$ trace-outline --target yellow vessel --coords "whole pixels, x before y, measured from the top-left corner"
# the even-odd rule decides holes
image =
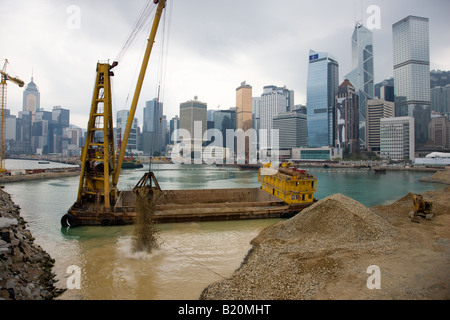
[[[258,181],[262,184],[261,188],[266,192],[271,194],[282,200],[288,204],[305,204],[314,202],[314,194],[317,190],[317,178],[309,174],[304,170],[294,168],[292,162],[283,162],[277,170],[271,169],[271,163],[265,165],[259,170],[258,177]]]

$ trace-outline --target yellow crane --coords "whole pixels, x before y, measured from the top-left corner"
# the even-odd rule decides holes
[[[86,141],[81,153],[81,170],[77,200],[74,204],[62,218],[61,223],[63,227],[70,226],[75,226],[83,220],[93,220],[103,224],[107,223],[121,224],[122,218],[114,211],[114,207],[119,197],[119,191],[117,186],[133,121],[137,107],[148,64],[166,0],[153,0],[157,7],[151,31],[148,41],[130,110],[125,131],[122,137],[122,141],[117,159],[114,144],[111,87],[111,77],[115,75],[112,70],[117,66],[118,62],[97,63],[97,73],[87,130]]]
[[[18,78],[10,75],[6,72],[6,69],[8,64],[8,60],[6,58],[2,70],[0,70],[1,78],[0,86],[1,94],[1,114],[0,133],[1,137],[0,138],[0,145],[1,143],[0,150],[0,175],[5,171],[5,158],[6,148],[5,144],[6,124],[6,118],[7,96],[7,81],[10,81],[16,84],[20,87],[24,87],[24,82]]]

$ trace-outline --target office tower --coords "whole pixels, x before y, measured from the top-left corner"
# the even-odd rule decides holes
[[[117,112],[116,125],[114,139],[115,137],[115,145],[122,145],[124,136],[126,131],[126,127],[129,115],[129,110],[122,110]],[[138,132],[138,119],[134,117],[132,124],[126,149],[126,153],[132,152],[137,150],[138,146],[137,136]]]
[[[360,151],[359,136],[359,98],[353,85],[347,79],[339,86],[336,98],[336,141],[335,145],[337,148],[341,148],[351,153],[357,153]]]
[[[21,124],[22,126],[20,131],[21,131],[20,135],[22,144],[21,143],[21,148],[24,154],[28,154],[32,152],[31,144],[32,122],[32,112],[28,110],[26,111],[22,111],[18,112],[18,116],[21,120]]]
[[[367,101],[367,113],[366,140],[366,146],[368,151],[380,151],[380,119],[394,117],[395,113],[394,107],[394,103],[383,99],[375,99]]]
[[[428,18],[413,16],[409,16],[393,24],[393,51],[395,91],[395,102],[396,116],[413,116],[415,125],[415,147],[423,146],[428,141],[428,125],[431,117],[430,96],[430,60],[429,37],[429,22]]]
[[[40,108],[40,94],[39,90],[37,86],[34,82],[32,76],[31,78],[31,82],[27,84],[27,85],[23,93],[23,111],[27,111],[27,110],[32,112],[32,120],[33,122],[35,118],[35,114]]]
[[[49,122],[51,121],[45,119],[45,117],[40,117],[32,122],[31,145],[33,153],[39,154],[40,155],[49,153]]]
[[[142,148],[145,155],[153,155],[154,152],[160,152],[162,147],[162,134],[161,127],[162,129],[163,107],[163,103],[159,102],[157,98],[153,99],[154,100],[147,101],[143,111],[143,131],[142,135],[143,139],[143,144]]]
[[[64,128],[66,128],[70,126],[70,110],[62,108],[61,106],[54,106],[52,110],[52,119],[53,123]]]
[[[429,138],[433,143],[435,147],[439,150],[450,150],[450,120],[444,117],[438,117],[431,119],[429,127]]]
[[[190,143],[192,144],[196,142],[201,145],[204,139],[203,138],[204,134],[207,129],[207,103],[199,101],[197,96],[195,96],[194,99],[180,104],[180,129],[184,129],[188,131],[191,139]],[[186,143],[190,142],[186,140],[188,138],[183,136],[180,132],[180,135]],[[198,129],[197,133],[194,129],[196,125]]]
[[[392,76],[391,78],[383,80],[382,82],[375,84],[374,89],[374,99],[383,99],[387,101],[394,102],[395,102],[394,83],[394,79]]]
[[[244,82],[241,83],[241,86],[236,89],[236,129],[241,129],[245,131],[252,128],[252,87]]]
[[[225,149],[227,147],[230,148],[231,144],[229,145],[226,140],[227,136],[227,130],[231,130],[233,131],[233,133],[236,128],[236,109],[232,108],[233,109],[225,110],[218,110],[214,112],[214,128],[218,130],[222,133],[222,139],[223,137],[222,145]]]
[[[255,130],[256,134],[256,139],[253,140],[252,143],[253,150],[259,151],[260,134],[259,129],[260,131],[260,115],[261,97],[253,97],[252,100],[252,128]]]
[[[335,58],[327,53],[321,52],[317,52],[310,50],[309,61],[307,85],[307,111],[308,133],[308,145],[312,147],[333,146],[335,138],[335,98],[339,84],[339,65]]]
[[[282,88],[270,85],[263,88],[263,94],[261,95],[260,106],[260,135],[259,140],[260,149],[267,149],[278,148],[277,141],[273,140],[274,136],[272,131],[273,129],[273,117],[278,114],[285,113],[288,107],[288,104],[294,95],[285,87]]]
[[[178,132],[180,120],[177,114],[176,116],[171,119],[170,122],[169,134],[170,140],[170,144],[175,144],[179,142],[178,136]]]
[[[450,84],[449,84],[444,87],[440,86],[435,87],[431,89],[431,107],[432,111],[438,112],[443,114],[450,113]]]
[[[367,100],[374,98],[374,68],[373,45],[373,33],[363,25],[358,22],[355,26],[354,32],[352,38],[352,71],[344,77],[353,84],[359,97],[359,137],[361,145],[365,147],[366,108]]]
[[[306,147],[308,142],[307,141],[307,116],[296,110],[285,113],[281,113],[273,117],[273,127],[275,130],[279,130],[279,149],[290,149],[300,147]]]
[[[380,154],[382,158],[392,160],[403,160],[407,159],[414,160],[414,118],[410,116],[406,116],[404,117],[382,118],[380,121]]]

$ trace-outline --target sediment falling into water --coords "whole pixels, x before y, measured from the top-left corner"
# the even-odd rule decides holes
[[[157,236],[158,234],[158,230],[156,226],[155,215],[157,201],[161,194],[161,191],[155,189],[143,188],[138,188],[133,191],[136,196],[136,219],[134,232],[132,238],[132,248],[133,252],[146,252],[150,253],[153,249],[157,249],[159,245]]]

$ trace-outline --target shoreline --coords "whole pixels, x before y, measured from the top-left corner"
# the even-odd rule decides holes
[[[49,169],[44,172],[25,174],[14,175],[6,176],[0,176],[0,183],[20,182],[37,180],[50,179],[69,177],[78,176],[80,175],[80,169],[76,168],[75,170],[71,169]]]

